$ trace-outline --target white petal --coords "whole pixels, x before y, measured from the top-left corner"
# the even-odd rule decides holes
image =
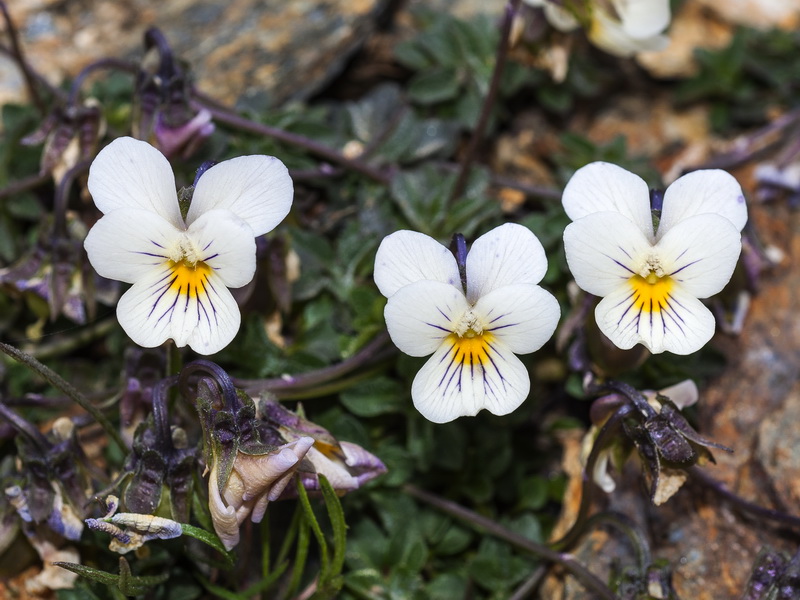
[[[702,214],[716,214],[726,218],[741,232],[747,220],[747,207],[741,187],[734,177],[722,170],[701,170],[684,175],[671,184],[665,192],[661,217],[657,236],[662,237],[676,224],[692,216]]]
[[[604,298],[597,306],[595,312],[596,321],[601,331],[616,345],[622,349],[629,349],[638,343],[643,343],[652,353],[659,353],[666,350],[678,354],[689,354],[698,350],[711,338],[714,332],[715,322],[712,313],[698,300],[675,285],[671,290],[663,305],[652,309],[627,285]]]
[[[544,10],[545,16],[549,23],[556,29],[563,32],[567,32],[572,31],[578,28],[579,24],[574,15],[552,1],[549,1],[544,3]]]
[[[120,299],[117,309],[118,321],[134,342],[143,347],[156,347],[171,337],[179,348],[187,345],[200,354],[212,354],[224,348],[236,335],[241,320],[238,306],[228,290],[213,271],[201,272],[190,277],[185,274],[177,274],[169,264],[165,264],[134,284]],[[188,283],[192,288],[187,290]]]
[[[614,164],[603,162],[593,162],[577,170],[565,187],[562,197],[562,202],[567,215],[574,221],[593,213],[610,211],[622,214],[636,224],[646,237],[652,239],[653,235],[652,216],[650,206],[649,188],[643,179]]]
[[[592,43],[603,50],[611,54],[622,57],[629,57],[643,51],[659,51],[665,49],[669,44],[669,38],[664,35],[654,35],[647,37],[636,37],[631,35],[616,18],[611,17],[602,10],[594,11],[591,27],[587,33]]]
[[[214,209],[228,209],[251,226],[254,236],[259,236],[273,229],[283,220],[290,210],[293,196],[293,183],[284,164],[275,157],[254,155],[240,157],[222,162],[212,167],[202,174],[195,188],[190,208],[187,215],[187,223],[191,224],[204,213]]]
[[[91,229],[83,242],[90,262],[97,272],[104,277],[129,283],[133,283],[168,260],[167,249],[183,236],[183,232],[157,214],[148,210],[133,208],[121,208],[104,215]]]
[[[251,281],[256,269],[256,244],[253,232],[249,225],[227,210],[213,210],[203,214],[189,226],[187,233],[201,253],[200,260],[212,268],[226,287],[233,288],[242,287]]]
[[[663,389],[658,393],[667,397],[681,410],[689,406],[695,405],[699,398],[699,391],[695,382],[691,378],[683,381]]]
[[[706,298],[722,290],[731,278],[741,251],[741,236],[732,223],[723,217],[711,214],[704,214],[694,216],[682,221],[670,229],[657,245],[657,250],[667,272],[685,290],[698,298]]]
[[[419,281],[403,287],[389,298],[384,313],[388,331],[392,340],[401,351],[412,356],[426,356],[435,351],[448,336],[452,334],[460,320],[469,307],[463,294],[453,286],[436,281]]]
[[[560,307],[553,295],[538,286],[529,284],[516,284],[502,287],[482,297],[474,307],[475,312],[482,318],[484,332],[490,333],[502,342],[505,347],[517,354],[529,353],[539,349],[550,339],[558,323],[560,315]]]
[[[413,231],[401,230],[391,234],[382,241],[376,255],[374,274],[374,280],[379,290],[384,296],[389,297],[408,284],[425,280],[442,282],[461,289],[460,278],[456,261],[450,250],[429,236]]]
[[[475,240],[468,253],[466,263],[467,287],[467,299],[472,304],[493,290],[511,284],[538,284],[547,270],[547,262],[544,250],[537,237],[528,229],[522,225],[508,223],[494,229]]]
[[[653,36],[662,32],[669,24],[671,14],[669,0],[612,0],[613,5],[620,18],[623,28],[631,37],[640,39]]]
[[[526,368],[516,356],[498,340],[486,345],[483,353],[466,353],[458,351],[457,343],[445,342],[426,363],[415,378],[412,387],[412,399],[417,410],[427,419],[436,423],[445,423],[461,416],[473,416],[484,408],[497,415],[505,415],[516,409],[528,396],[530,383]]]
[[[589,293],[600,296],[604,296],[619,288],[621,284],[638,272],[643,261],[647,259],[652,247],[639,228],[631,221],[620,213],[602,212],[583,217],[567,226],[564,233],[564,240],[567,262],[578,286]]]
[[[217,535],[223,543],[226,549],[230,550],[238,544],[240,538],[239,531],[239,523],[237,519],[235,508],[226,506],[221,496],[217,480],[217,469],[216,464],[210,473],[208,486],[209,508],[214,528]]]
[[[358,488],[358,480],[349,472],[344,464],[338,460],[332,460],[322,452],[315,448],[311,448],[308,453],[307,457],[313,465],[317,476],[321,474],[325,476],[335,490],[349,491]]]
[[[154,212],[178,228],[183,228],[183,221],[180,215],[173,172],[167,159],[156,149],[145,142],[128,137],[122,137],[113,141],[98,154],[90,167],[88,181],[88,188],[99,210],[106,213],[122,208],[139,208]]]
[[[610,494],[614,491],[616,486],[614,480],[610,475],[608,471],[609,461],[611,454],[611,450],[607,448],[600,452],[596,461],[593,473],[593,479],[598,486],[606,493]]]

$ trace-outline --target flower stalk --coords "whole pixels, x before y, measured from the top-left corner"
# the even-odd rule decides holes
[[[460,163],[460,168],[458,176],[449,196],[448,205],[455,203],[463,192],[469,176],[471,166],[474,161],[479,147],[482,141],[492,113],[507,60],[511,44],[510,37],[515,14],[518,12],[521,0],[509,0],[505,8],[495,63],[489,88],[483,103],[479,117],[471,136],[470,141]]]
[[[80,392],[74,386],[41,362],[29,355],[8,344],[0,342],[0,351],[34,371],[49,383],[61,391],[90,414],[103,428],[112,440],[122,449],[128,448],[121,435],[102,412],[98,409]]]
[[[482,530],[493,536],[505,541],[519,549],[532,554],[546,561],[558,564],[573,576],[586,588],[605,600],[616,600],[614,593],[596,576],[580,564],[570,555],[556,550],[546,545],[536,543],[500,525],[494,521],[464,507],[419,488],[411,484],[407,484],[402,488],[407,494],[432,506],[449,515],[464,521],[476,529]]]

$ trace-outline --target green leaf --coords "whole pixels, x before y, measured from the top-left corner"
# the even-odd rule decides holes
[[[427,587],[427,592],[429,595],[430,600],[451,600],[455,598],[467,598],[468,580],[463,575],[452,573],[443,573],[435,577]]]
[[[408,400],[405,387],[396,381],[385,377],[377,377],[361,383],[340,394],[341,403],[355,415],[361,417],[372,417],[389,413],[403,412],[407,406]]]
[[[409,68],[417,71],[421,71],[431,67],[433,62],[428,54],[413,40],[408,40],[397,44],[394,48],[394,56],[400,63]]]
[[[296,480],[296,484],[298,495],[298,499],[303,510],[303,516],[305,521],[310,527],[316,539],[320,549],[320,559],[321,565],[319,579],[321,585],[326,584],[331,575],[328,548],[327,542],[311,506],[306,489],[302,484],[299,476]]]
[[[304,508],[298,523],[297,538],[297,543],[294,563],[286,597],[292,597],[299,587],[303,572],[306,564],[310,542],[309,528],[310,529],[308,520],[304,516]]]
[[[535,510],[541,509],[547,503],[548,483],[546,479],[538,474],[524,478],[520,483],[519,498],[518,503],[521,508]]]
[[[231,569],[235,564],[235,559],[233,554],[227,551],[223,544],[217,535],[206,530],[187,524],[181,524],[183,534],[198,540],[210,546],[222,554],[227,564]]]
[[[132,576],[127,560],[123,557],[119,557],[120,574],[116,575],[84,565],[66,562],[54,562],[53,564],[73,572],[81,576],[100,583],[117,588],[124,594],[128,596],[135,596],[146,592],[150,588],[166,581],[169,577],[169,572],[156,576]]]
[[[346,532],[347,528],[341,503],[338,496],[328,480],[321,472],[318,477],[333,531],[333,555],[331,563],[331,576],[338,576],[341,572],[344,563],[346,552]]]
[[[435,68],[418,73],[409,83],[408,93],[412,100],[424,105],[430,105],[449,100],[455,99],[459,93],[459,83],[458,74],[454,68]]]

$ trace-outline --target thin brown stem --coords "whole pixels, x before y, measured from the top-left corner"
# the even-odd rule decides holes
[[[12,55],[17,62],[19,67],[23,74],[31,101],[37,108],[42,115],[46,114],[46,107],[40,96],[36,86],[35,77],[25,59],[21,44],[20,44],[18,32],[8,10],[5,2],[0,1],[0,9],[5,20],[12,48]]]
[[[608,600],[616,600],[616,596],[600,579],[579,563],[571,555],[556,551],[545,545],[537,543],[516,533],[485,517],[451,501],[445,499],[407,483],[402,489],[411,496],[429,504],[447,514],[462,520],[474,527],[485,531],[491,535],[505,541],[519,549],[530,553],[545,561],[558,564],[580,582],[585,588],[594,592],[601,598]]]
[[[709,475],[702,469],[696,466],[692,466],[688,471],[694,480],[698,481],[724,499],[734,504],[738,509],[761,518],[776,522],[782,525],[795,529],[800,529],[800,517],[764,507],[749,501],[739,496],[731,490],[723,483],[715,479]]]
[[[608,445],[618,433],[623,419],[634,409],[631,405],[625,404],[614,413],[605,423],[598,434],[593,445],[582,474],[582,482],[581,499],[577,517],[571,528],[560,539],[549,544],[553,548],[559,550],[568,550],[576,544],[586,529],[589,509],[591,505],[592,493],[595,487],[592,477],[596,463],[602,450]]]
[[[0,351],[34,371],[49,383],[61,391],[90,414],[103,428],[119,447],[124,450],[127,446],[119,433],[101,411],[96,407],[80,392],[74,386],[48,367],[29,355],[10,345],[0,342]]]
[[[503,20],[494,69],[489,88],[480,113],[478,121],[474,129],[468,146],[463,156],[460,166],[460,172],[449,197],[449,204],[453,203],[463,192],[469,176],[471,166],[475,159],[478,148],[483,139],[499,89],[501,79],[507,59],[510,46],[510,35],[514,16],[519,8],[521,0],[510,0],[506,7]]]
[[[54,203],[54,233],[56,239],[62,239],[67,237],[66,219],[66,215],[69,198],[69,192],[76,177],[88,169],[92,161],[88,159],[78,163],[68,170],[64,175],[56,188]]]
[[[266,136],[303,149],[310,153],[355,172],[359,173],[379,183],[386,185],[391,181],[391,175],[360,160],[349,158],[337,150],[316,142],[307,137],[285,131],[281,129],[249,120],[227,109],[220,108],[218,104],[194,89],[192,93],[194,99],[193,103],[197,109],[205,109],[211,113],[215,121],[240,130]]]
[[[138,67],[133,63],[115,58],[104,58],[90,64],[83,68],[78,74],[72,82],[68,98],[68,105],[73,106],[77,101],[80,90],[86,78],[92,73],[97,70],[104,69],[109,69],[123,71],[133,74],[138,73]]]
[[[24,68],[41,88],[46,89],[51,96],[60,100],[64,100],[66,97],[66,93],[58,87],[54,86],[42,75],[35,70],[27,61]],[[18,58],[13,50],[4,45],[0,45],[0,54],[4,55],[17,62]]]
[[[43,172],[12,182],[5,187],[0,189],[0,200],[4,199],[29,190],[47,182],[50,178],[50,172]]]
[[[388,333],[383,332],[352,356],[338,364],[306,373],[270,379],[244,379],[232,378],[236,387],[243,389],[250,395],[256,395],[261,392],[269,391],[276,392],[305,388],[329,382],[373,362],[378,358],[384,357],[381,351],[385,349],[389,341]]]

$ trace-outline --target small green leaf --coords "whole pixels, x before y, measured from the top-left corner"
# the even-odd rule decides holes
[[[222,554],[229,566],[233,567],[235,563],[234,555],[227,551],[217,535],[206,530],[187,524],[181,524],[183,534],[198,540],[210,546]]]
[[[326,541],[323,533],[309,500],[308,494],[299,477],[295,480],[298,494],[298,499],[303,510],[303,516],[305,521],[310,527],[316,539],[320,549],[320,563],[321,561],[319,580],[321,584],[326,583],[330,576],[330,565],[327,541]]]
[[[319,474],[318,477],[329,516],[332,525],[334,545],[331,571],[334,576],[340,574],[344,563],[347,542],[346,535],[347,527],[344,514],[340,500],[334,489],[328,480],[323,474]]]
[[[140,595],[152,587],[166,581],[169,577],[169,572],[156,576],[132,576],[127,560],[123,557],[119,558],[120,573],[117,575],[76,563],[62,562],[54,562],[53,564],[73,572],[81,576],[100,583],[117,588],[124,594],[128,596]]]
[[[459,93],[459,81],[457,72],[451,68],[435,68],[418,73],[409,83],[408,94],[415,101],[424,105],[429,105],[455,99]]]
[[[355,415],[361,417],[373,417],[382,414],[404,412],[408,402],[404,387],[398,382],[385,377],[378,377],[363,382],[340,394],[342,404]]]

